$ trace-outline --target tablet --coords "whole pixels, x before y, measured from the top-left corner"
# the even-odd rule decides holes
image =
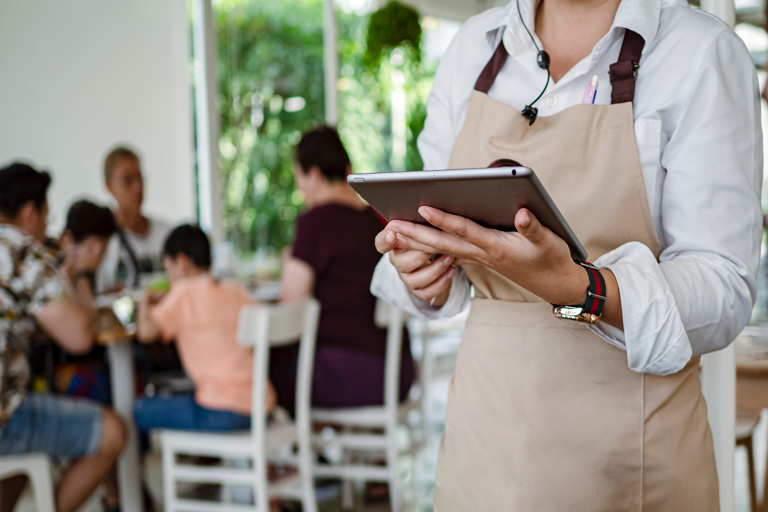
[[[422,224],[428,224],[418,213],[419,206],[431,206],[447,212],[468,218],[483,226],[504,231],[515,231],[514,220],[517,211],[523,207],[528,208],[542,224],[566,241],[569,246],[572,259],[585,262],[588,254],[533,171],[525,167],[499,167],[497,168],[425,171],[387,172],[349,175],[347,179],[353,189],[387,220],[404,220]]]

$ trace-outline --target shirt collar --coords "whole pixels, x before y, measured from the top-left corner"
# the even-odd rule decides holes
[[[534,17],[535,9],[541,0],[520,0],[520,14],[517,9],[517,0],[512,0],[505,8],[506,14],[498,18],[496,22],[490,26],[486,33],[486,40],[494,50],[502,38],[509,55],[514,56],[532,48],[533,44],[520,19],[521,14],[526,26],[540,46],[540,42],[534,32],[535,21]],[[645,41],[645,48],[649,47],[658,30],[662,0],[622,0],[620,4],[610,31],[597,45],[594,53],[598,54],[605,48],[607,43],[623,35],[623,29],[629,29],[639,34]]]
[[[16,226],[11,224],[0,223],[0,236],[2,237],[11,239],[15,242],[20,242],[27,241],[32,237],[27,232]]]

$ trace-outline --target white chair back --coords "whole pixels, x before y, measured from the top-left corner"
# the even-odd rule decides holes
[[[317,326],[320,316],[320,304],[316,299],[308,298],[293,303],[276,305],[252,304],[241,307],[237,330],[238,344],[248,347],[254,347],[253,370],[253,392],[251,409],[256,419],[256,411],[265,411],[266,388],[269,377],[269,347],[290,345],[299,340],[299,359],[296,377],[296,424],[300,432],[305,432],[309,435],[310,426],[309,411],[312,394],[312,372],[315,356],[315,342],[317,338]],[[259,445],[263,445],[266,425],[264,421],[251,421],[251,429]]]
[[[387,328],[387,341],[385,359],[384,407],[394,413],[397,409],[399,404],[400,376],[402,351],[403,333],[407,319],[405,314],[401,309],[392,306],[381,299],[377,299],[374,315],[374,322],[378,328]],[[395,419],[397,414],[392,414],[388,416]]]
[[[268,379],[269,357],[269,347],[284,346],[300,341],[296,389],[296,423],[301,433],[305,432],[309,435],[310,424],[309,417],[315,347],[320,308],[319,302],[311,297],[294,303],[275,305],[252,304],[241,307],[238,326],[238,343],[243,346],[254,347],[254,362],[252,403],[253,419],[258,418],[258,411],[265,411],[265,392]],[[259,445],[263,447],[265,425],[265,421],[252,421],[252,431]]]
[[[43,453],[28,453],[24,454],[0,457],[0,480],[19,475],[25,475],[30,479],[35,498],[36,512],[55,512],[55,496],[51,463],[49,457]]]

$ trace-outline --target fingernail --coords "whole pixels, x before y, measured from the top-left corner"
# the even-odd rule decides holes
[[[436,297],[432,297],[434,298],[430,299],[429,304],[431,306],[433,306],[436,299]]]
[[[419,214],[426,220],[428,221],[430,220],[430,216],[426,208],[422,207],[421,206],[418,210]]]
[[[450,266],[455,260],[455,258],[448,256],[444,256],[442,260],[443,265],[448,266]]]
[[[529,226],[531,221],[530,217],[527,213],[523,218],[521,222],[521,227],[523,227],[524,228]]]
[[[456,273],[456,269],[452,267],[453,268],[450,268],[446,274],[446,275],[448,279],[452,278],[455,274]]]
[[[394,243],[396,239],[396,234],[391,231],[389,231],[386,236],[385,238],[386,242],[390,243]]]

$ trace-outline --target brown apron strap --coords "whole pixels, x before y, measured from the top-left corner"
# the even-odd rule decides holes
[[[610,66],[610,75],[612,86],[612,104],[634,101],[635,83],[640,59],[644,45],[644,40],[640,35],[626,28],[626,31],[618,61]],[[503,42],[500,42],[491,58],[476,81],[474,90],[487,94],[507,59],[508,53],[504,47]]]
[[[626,29],[624,38],[618,61],[610,66],[609,72],[612,88],[611,99],[611,103],[615,104],[629,102],[633,102],[635,94],[635,84],[637,77],[640,60],[645,42],[641,36],[633,31]]]
[[[483,70],[476,83],[474,90],[487,94],[507,59],[508,53],[504,47],[503,42],[500,42],[492,57]]]

